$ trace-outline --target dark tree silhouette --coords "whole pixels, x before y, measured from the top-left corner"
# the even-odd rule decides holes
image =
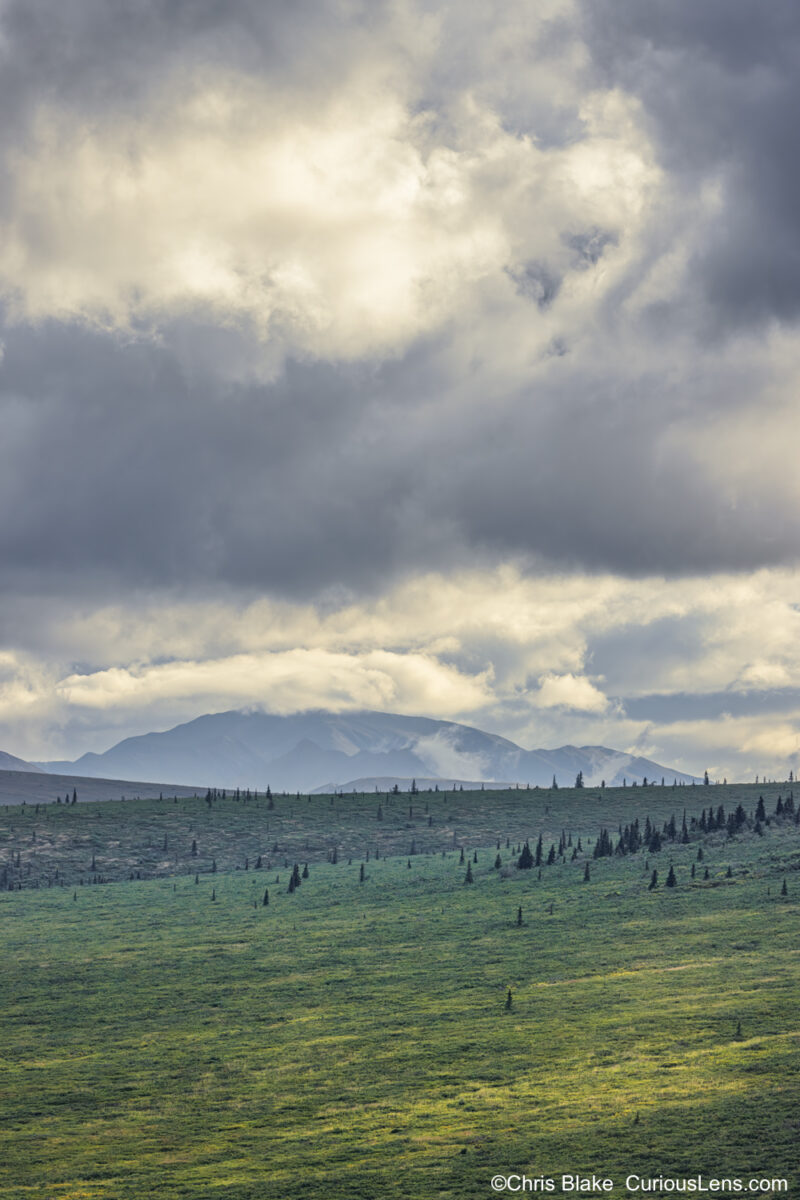
[[[523,847],[517,863],[517,867],[524,870],[531,869],[535,863],[528,842],[526,841]]]

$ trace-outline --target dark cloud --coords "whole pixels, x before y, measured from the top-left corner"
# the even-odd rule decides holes
[[[69,326],[8,329],[0,377],[0,418],[6,433],[0,451],[0,551],[5,589],[143,589],[221,585],[307,595],[333,585],[375,588],[408,571],[522,556],[567,568],[674,573],[778,563],[798,553],[798,531],[778,493],[768,490],[735,509],[695,461],[663,449],[671,402],[652,379],[646,404],[639,385],[593,384],[563,357],[534,398],[525,393],[499,407],[441,402],[434,344],[384,368],[290,362],[273,384],[226,380],[220,373],[191,371],[168,345],[118,340]]]
[[[768,715],[783,716],[788,712],[794,713],[800,709],[800,688],[787,688],[773,690],[734,692],[730,691],[694,694],[683,692],[667,695],[654,694],[625,700],[625,714],[632,719],[652,722],[662,726],[677,722],[718,720],[726,716],[734,718],[762,718]]]
[[[800,311],[800,123],[800,8],[790,0],[778,0],[766,5],[754,0],[693,2],[689,0],[592,0],[584,5],[584,26],[597,76],[605,86],[617,84],[641,98],[661,159],[673,177],[679,199],[690,213],[705,181],[720,186],[722,209],[699,227],[691,271],[691,282],[707,299],[720,329],[762,324],[771,319],[794,321]]]
[[[230,363],[253,353],[245,334],[191,322],[163,322],[158,338],[125,339],[68,324],[8,325],[0,377],[0,550],[5,590],[146,589],[211,585],[309,595],[331,586],[375,588],[402,572],[515,557],[546,566],[639,574],[743,569],[797,560],[800,533],[785,492],[773,481],[741,480],[733,463],[728,483],[672,438],[722,407],[756,405],[765,376],[676,356],[669,376],[627,370],[626,353],[643,360],[650,348],[632,326],[612,330],[598,362],[578,348],[581,332],[554,326],[548,367],[478,395],[467,356],[431,336],[389,361],[351,365],[289,360],[272,383],[248,382]],[[596,0],[584,18],[596,81],[622,85],[641,97],[662,158],[689,206],[704,180],[722,172],[724,208],[707,241],[695,248],[695,277],[727,323],[794,317],[800,305],[800,133],[798,128],[800,17],[792,4],[654,2]],[[238,70],[269,71],[303,89],[336,70],[387,7],[304,0],[300,4],[207,0],[61,0],[20,0],[3,8],[4,58],[0,95],[7,103],[6,137],[14,136],[14,114],[45,98],[89,115],[109,104],[136,103],[166,70],[229,62]],[[568,290],[557,270],[533,258],[512,274],[533,320],[550,319]],[[620,239],[616,233],[592,226],[560,236],[582,281]],[[439,91],[467,85],[453,58],[436,75]],[[523,93],[509,82],[506,90],[512,110]],[[504,359],[503,330],[497,328],[497,361]]]
[[[210,65],[229,65],[241,70],[259,71],[267,68],[279,78],[290,78],[314,58],[317,73],[340,69],[346,40],[352,41],[352,30],[363,22],[366,27],[379,19],[385,5],[342,4],[341,0],[184,0],[120,0],[112,5],[94,0],[13,0],[4,6],[0,23],[3,36],[3,97],[20,95],[40,101],[51,99],[91,110],[98,105],[117,105],[137,101],[162,73],[184,66],[194,70]],[[313,72],[304,81],[312,89],[316,80]]]

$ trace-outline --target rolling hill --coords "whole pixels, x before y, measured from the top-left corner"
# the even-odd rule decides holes
[[[42,768],[19,758],[7,752],[0,751],[0,771],[10,771],[28,773],[42,773]]]

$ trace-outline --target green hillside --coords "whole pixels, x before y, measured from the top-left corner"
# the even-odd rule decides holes
[[[800,1077],[799,956],[800,830],[792,815],[774,816],[779,788],[646,789],[403,796],[261,800],[149,801],[17,809],[0,813],[1,845],[9,881],[0,895],[3,1033],[0,1108],[0,1198],[165,1198],[488,1197],[495,1174],[602,1173],[622,1196],[626,1174],[785,1177],[796,1187]],[[710,803],[753,811],[761,793],[769,819],[755,832],[750,821],[734,836],[691,828],[688,843],[666,841],[660,851],[593,857],[601,826],[617,841],[619,825],[650,816],[653,823],[696,816]],[[516,870],[516,846],[543,833],[544,855],[563,832],[572,842],[550,867]],[[310,865],[298,889],[287,891],[293,862]],[[161,877],[129,880],[133,854],[146,860],[136,870]],[[672,863],[677,886],[664,886]]]

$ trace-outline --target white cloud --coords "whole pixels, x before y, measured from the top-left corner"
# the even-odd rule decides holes
[[[376,62],[356,64],[312,107],[303,96],[230,72],[210,70],[163,80],[137,113],[96,114],[90,125],[65,108],[40,105],[29,145],[10,154],[11,197],[0,240],[0,285],[21,319],[78,319],[123,332],[146,325],[156,333],[171,317],[194,314],[224,325],[245,324],[263,343],[326,357],[350,359],[370,354],[392,354],[478,304],[490,320],[492,309],[515,309],[530,327],[531,303],[516,295],[510,274],[534,261],[555,276],[569,275],[558,302],[569,318],[611,282],[625,254],[611,253],[602,275],[575,268],[562,234],[597,227],[634,238],[657,174],[630,104],[619,92],[589,97],[580,115],[582,136],[544,148],[531,135],[509,132],[480,90],[458,90],[448,98],[446,119],[419,104],[426,84],[379,45]],[[552,335],[551,322],[541,318],[543,343]]]
[[[563,708],[585,712],[602,713],[608,708],[608,698],[585,677],[577,676],[572,674],[557,675],[544,675],[539,681],[539,690],[532,695],[531,700],[536,707],[545,708]]]
[[[156,710],[182,703],[212,707],[258,703],[275,713],[288,713],[318,706],[335,710],[373,708],[415,712],[423,708],[433,714],[471,711],[487,703],[486,674],[468,676],[424,654],[397,654],[380,650],[359,654],[332,653],[318,647],[273,653],[235,655],[221,660],[182,661],[128,668],[116,667],[81,675],[70,675],[58,684],[56,695],[70,706],[87,709]]]

